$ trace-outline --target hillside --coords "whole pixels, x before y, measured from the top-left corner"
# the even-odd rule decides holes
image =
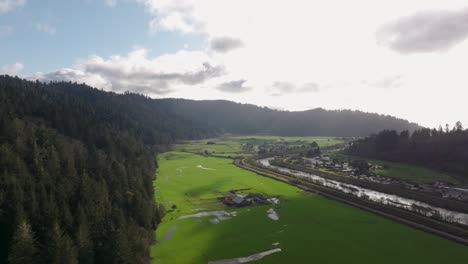
[[[157,145],[169,145],[177,139],[192,139],[214,135],[204,129],[167,111],[156,102],[140,95],[130,94],[120,95],[101,91],[87,86],[68,83],[55,83],[47,84],[32,82],[0,75],[0,234],[0,263],[36,263],[147,263],[149,258],[148,247],[153,238],[153,233],[162,215],[155,203],[152,182],[155,178]]]
[[[106,92],[81,84],[61,82],[43,83],[29,81],[7,76],[0,76],[0,233],[0,262],[27,263],[146,263],[149,257],[148,248],[153,238],[153,233],[163,214],[154,201],[153,182],[157,165],[155,157],[156,153],[178,140],[208,138],[224,132],[242,134],[363,136],[384,128],[393,128],[399,130],[414,129],[416,125],[396,118],[354,111],[328,111],[321,109],[299,112],[285,112],[225,101],[194,101],[179,99],[163,99],[155,100],[141,95],[129,93],[121,94]]]
[[[160,103],[165,105],[172,111],[185,118],[192,120],[209,128],[217,129],[227,133],[240,134],[265,134],[287,136],[366,136],[384,129],[393,129],[399,131],[407,130],[412,131],[422,127],[414,123],[411,123],[405,120],[385,115],[348,110],[327,110],[319,108],[311,110],[294,112],[273,110],[268,108],[247,104],[241,104],[223,100],[207,101],[198,101],[179,99],[159,99]]]

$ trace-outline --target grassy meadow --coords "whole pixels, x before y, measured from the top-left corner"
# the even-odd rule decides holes
[[[324,147],[333,145],[343,142],[340,139],[332,137],[291,137],[269,136],[256,135],[254,136],[246,136],[224,135],[224,136],[217,138],[180,142],[174,146],[176,151],[196,153],[203,153],[205,150],[213,155],[224,157],[235,157],[249,155],[243,152],[242,147],[243,145],[248,144],[259,145],[264,143],[279,142],[283,142],[287,143],[291,146],[298,146],[316,141],[320,147]],[[206,144],[209,142],[213,143],[215,144]]]
[[[374,173],[385,176],[397,178],[416,183],[431,183],[437,181],[441,181],[448,182],[454,184],[458,184],[459,182],[455,177],[447,173],[437,171],[432,169],[419,166],[401,163],[385,161],[377,160],[370,160],[371,164],[376,164],[381,166],[385,166],[386,169],[379,169],[373,170]]]
[[[451,174],[420,166],[398,162],[394,162],[379,160],[369,159],[363,158],[372,164],[379,165],[385,167],[384,169],[372,169],[371,172],[380,175],[392,178],[401,179],[409,182],[418,183],[432,183],[436,181],[442,181],[457,185],[457,184],[461,184],[460,180],[455,176]],[[330,156],[345,160],[349,158],[354,159],[364,159],[360,157],[348,156],[340,154],[333,154]]]
[[[167,212],[156,232],[157,243],[151,247],[151,255],[154,263],[168,264],[203,263],[214,260],[247,256],[274,248],[273,243],[279,242],[279,246],[283,251],[266,257],[255,263],[433,263],[463,264],[468,258],[468,247],[411,228],[341,203],[326,199],[318,195],[304,192],[297,188],[236,167],[230,159],[203,156],[191,153],[173,151],[158,155],[159,167],[154,185],[156,200],[166,208]],[[277,205],[265,205],[236,208],[225,207],[218,199],[225,192],[234,189],[249,189],[242,192],[261,193],[265,195],[278,197],[281,202]],[[215,210],[224,210],[230,213],[235,211],[236,215],[215,224],[210,221],[213,217],[177,219],[182,216]],[[279,214],[279,220],[275,221],[267,217],[267,211],[271,207]],[[220,151],[238,151],[235,145],[225,144]],[[183,144],[185,149],[196,149],[201,143],[194,142],[193,147],[189,144]]]

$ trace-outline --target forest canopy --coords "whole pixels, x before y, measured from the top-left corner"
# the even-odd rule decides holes
[[[468,178],[468,130],[464,130],[463,126],[461,122],[457,122],[452,129],[448,124],[445,128],[433,129],[422,129],[414,131],[412,134],[407,131],[398,132],[394,130],[384,130],[378,133],[351,143],[345,151],[346,154],[370,158],[401,162],[406,162],[424,166],[447,172],[458,174]]]

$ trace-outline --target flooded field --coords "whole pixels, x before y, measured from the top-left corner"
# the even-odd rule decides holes
[[[272,165],[268,162],[274,158],[265,158],[257,161],[265,166],[273,168],[277,170],[291,174],[299,178],[310,180],[323,186],[331,188],[369,200],[379,203],[416,212],[425,216],[438,218],[448,222],[452,222],[462,224],[468,226],[468,214],[466,214],[429,205],[429,204],[391,194],[388,194],[364,188],[357,186],[323,178],[319,176],[305,172],[293,170]]]

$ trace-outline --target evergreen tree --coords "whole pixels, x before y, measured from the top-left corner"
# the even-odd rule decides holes
[[[40,262],[38,258],[38,250],[31,227],[26,221],[22,221],[18,226],[13,237],[12,243],[9,254],[8,259],[9,263],[12,264],[37,263]]]
[[[64,263],[77,264],[78,262],[78,256],[76,247],[70,237],[62,230],[57,222],[55,222],[50,232],[51,232],[49,242],[46,247],[47,251],[47,263],[58,264]]]

